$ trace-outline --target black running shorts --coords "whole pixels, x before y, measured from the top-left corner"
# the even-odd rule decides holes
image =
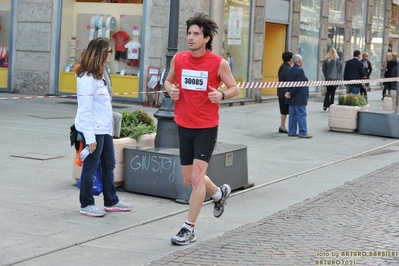
[[[178,126],[179,146],[180,155],[180,159],[181,165],[192,165],[194,159],[197,159],[205,161],[209,163],[216,143],[218,128],[218,126],[212,128],[196,129],[191,129]]]

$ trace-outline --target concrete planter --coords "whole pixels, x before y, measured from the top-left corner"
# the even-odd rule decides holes
[[[370,108],[369,104],[365,106],[361,107],[355,106],[350,106],[338,105],[332,104],[329,109],[329,118],[328,125],[332,131],[353,132],[357,130],[358,118],[358,111],[363,110]]]
[[[116,164],[114,172],[114,181],[115,187],[123,186],[124,178],[124,148],[129,146],[129,147],[133,146],[140,147],[154,147],[155,133],[151,134],[146,134],[141,137],[140,141],[136,141],[135,139],[129,138],[114,139],[114,145],[116,161]],[[81,171],[82,167],[80,167],[73,163],[73,177],[76,181],[80,179]]]
[[[393,108],[393,104],[392,97],[384,97],[383,104],[383,110],[392,110]]]
[[[183,203],[188,203],[191,195],[191,186],[187,186],[184,182],[180,162],[179,148],[160,148],[138,149],[134,147],[125,147],[125,178],[124,187],[126,191],[131,192],[173,199],[178,202]],[[218,186],[226,183],[229,184],[232,190],[245,189],[254,185],[248,182],[247,146],[240,144],[228,144],[219,142],[212,156],[206,173],[211,177],[213,182]],[[208,193],[205,200],[211,199]]]

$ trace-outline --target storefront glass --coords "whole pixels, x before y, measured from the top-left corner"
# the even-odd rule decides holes
[[[229,63],[234,76],[238,82],[246,81],[248,65],[249,38],[250,32],[249,28],[250,24],[250,0],[243,0],[239,1],[227,0],[224,7],[224,23],[223,27],[220,27],[219,34],[222,35],[222,52],[224,57]]]
[[[389,30],[390,28],[389,37],[389,48],[391,52],[399,53],[398,52],[398,44],[399,46],[398,37],[398,32],[399,32],[398,28],[399,18],[398,19],[399,13],[399,6],[396,4],[392,4],[391,11],[391,15],[389,21]]]
[[[373,14],[371,32],[371,42],[369,58],[370,62],[371,62],[373,71],[372,70],[371,77],[372,79],[379,78],[381,74],[381,61],[384,56],[383,47],[384,20],[385,12],[385,0],[374,0]]]
[[[357,50],[364,52],[365,50],[365,33],[367,17],[367,1],[359,0],[355,0],[354,3],[355,10],[355,14],[353,15],[352,28],[352,38],[351,36],[352,51]]]
[[[399,10],[399,6],[395,4],[392,4],[390,20],[389,21],[390,34],[396,36],[394,37],[398,37],[398,20]]]
[[[11,0],[4,0],[0,2],[0,90],[7,90],[8,86],[8,68],[9,56],[8,58],[9,53],[10,35],[10,30]]]
[[[80,61],[86,47],[91,39],[98,37],[106,37],[110,39],[113,52],[111,61],[108,65],[113,87],[113,93],[121,97],[139,98],[139,74],[142,21],[142,0],[138,1],[99,1],[69,0],[64,0],[62,10],[63,15],[62,18],[60,50],[60,63],[59,92],[76,93],[76,79],[74,73],[74,69]]]
[[[300,23],[300,44],[298,53],[302,55],[303,59],[303,68],[308,79],[311,80],[317,80],[318,68],[318,54],[319,40],[320,18],[320,1],[316,0],[303,0],[301,4]],[[316,87],[310,87],[310,91],[316,91]]]
[[[329,24],[328,31],[328,37],[327,46],[325,52],[327,53],[330,48],[335,48],[340,58],[342,58],[344,50],[344,41],[345,19],[345,0],[332,0],[330,3],[328,23]]]

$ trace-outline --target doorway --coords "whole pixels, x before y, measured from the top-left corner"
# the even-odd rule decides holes
[[[263,77],[262,81],[265,82],[274,81],[278,81],[278,70],[280,66],[283,62],[281,57],[286,47],[286,30],[287,26],[282,24],[266,23],[265,31],[263,61]],[[277,88],[262,88],[262,95],[276,95],[277,91]]]

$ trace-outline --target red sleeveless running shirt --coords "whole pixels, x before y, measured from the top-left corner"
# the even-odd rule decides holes
[[[219,103],[211,103],[208,97],[209,90],[209,86],[216,89],[220,86],[220,80],[218,76],[218,72],[222,57],[214,54],[208,50],[202,57],[193,57],[190,51],[179,52],[175,55],[174,62],[174,68],[176,76],[175,84],[179,84],[180,88],[180,93],[179,98],[175,103],[174,120],[179,126],[196,129],[201,128],[209,128],[217,126],[219,122]]]

